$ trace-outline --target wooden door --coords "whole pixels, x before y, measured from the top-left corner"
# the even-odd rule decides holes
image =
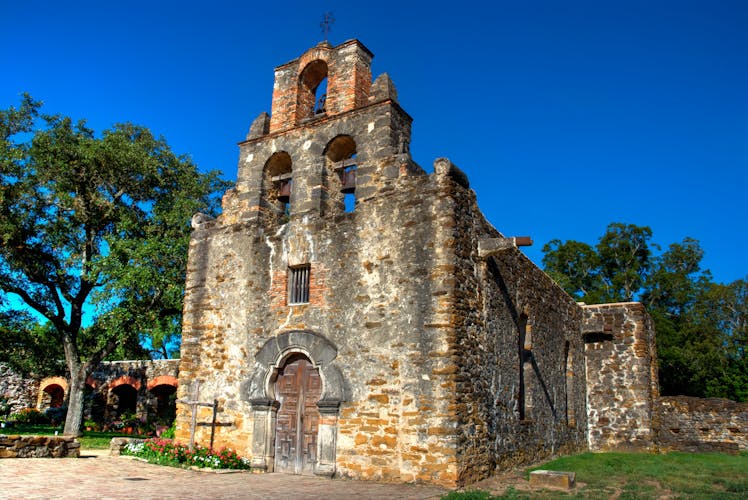
[[[299,356],[290,358],[279,372],[275,385],[275,394],[280,404],[277,417],[275,444],[275,471],[297,474],[313,474],[316,461],[319,414],[316,404],[321,395],[321,380],[318,372],[307,358]]]

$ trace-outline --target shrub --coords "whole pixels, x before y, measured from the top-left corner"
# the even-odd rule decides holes
[[[187,446],[168,439],[161,439],[156,438],[127,444],[122,452],[125,455],[131,455],[146,459],[150,462],[165,465],[185,467],[192,466],[225,469],[249,469],[249,460],[241,457],[234,451],[226,448],[217,451],[196,445],[191,451]]]
[[[160,437],[166,439],[174,439],[176,427],[176,422],[174,421],[168,429],[162,433]]]
[[[49,422],[48,418],[43,414],[39,411],[33,408],[25,408],[11,415],[10,419],[18,423],[23,424],[44,424]]]
[[[48,408],[44,413],[46,419],[50,421],[54,425],[64,422],[67,414],[67,406],[61,406],[54,408]]]
[[[11,410],[11,406],[9,397],[5,395],[4,395],[0,397],[0,416],[8,416]]]

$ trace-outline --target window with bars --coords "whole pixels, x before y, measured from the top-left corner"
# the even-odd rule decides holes
[[[289,267],[288,274],[288,287],[287,291],[288,303],[289,305],[298,304],[304,304],[309,302],[310,264],[298,266]]]

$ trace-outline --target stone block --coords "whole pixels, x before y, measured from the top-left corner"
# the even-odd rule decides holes
[[[556,488],[569,490],[575,487],[575,473],[573,472],[543,470],[531,471],[529,482],[531,486],[539,488]]]

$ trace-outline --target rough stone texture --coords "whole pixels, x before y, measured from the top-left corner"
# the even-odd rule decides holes
[[[277,68],[269,132],[240,143],[238,184],[223,197],[223,213],[215,220],[199,220],[191,239],[185,300],[179,396],[186,399],[198,381],[203,400],[219,400],[216,446],[231,446],[251,459],[256,470],[273,470],[275,420],[279,405],[272,391],[276,374],[290,353],[303,353],[319,370],[322,379],[316,473],[364,479],[436,483],[452,487],[486,477],[497,467],[531,462],[555,453],[585,448],[586,421],[581,308],[515,247],[495,256],[478,257],[478,240],[503,237],[482,217],[466,176],[446,159],[435,161],[435,174],[427,175],[409,156],[411,118],[399,107],[392,82],[382,77],[371,92],[370,53],[356,40],[333,47],[321,43],[296,60]],[[287,283],[288,267],[309,264],[311,271],[308,304],[288,305]],[[346,212],[336,165],[356,154],[355,210]],[[306,81],[317,82],[324,68],[326,63],[328,79],[327,112],[309,117],[298,112],[310,109]],[[179,405],[177,439],[188,440],[191,417],[186,406]],[[211,412],[206,407],[198,415],[197,442],[208,442]],[[292,179],[289,213],[277,198],[280,177]]]
[[[469,483],[487,476],[497,467],[502,468],[537,461],[554,453],[576,451],[585,448],[586,421],[584,400],[583,347],[580,335],[581,311],[575,302],[515,247],[483,259],[478,258],[478,242],[488,237],[498,238],[502,236],[485,221],[477,206],[473,192],[448,182],[455,203],[453,223],[444,225],[452,228],[452,242],[454,268],[447,269],[453,289],[444,299],[453,301],[451,320],[454,330],[447,335],[458,370],[455,374],[456,408],[454,414],[458,429],[458,450],[461,468],[459,483]]]
[[[545,488],[556,488],[569,490],[575,487],[575,473],[573,472],[542,470],[535,470],[530,473],[529,484],[534,487]]]
[[[49,458],[80,457],[80,444],[74,437],[58,436],[36,436],[4,435],[0,434],[0,458]]]
[[[654,342],[654,327],[643,305],[639,303],[619,303],[583,307],[585,315],[583,330],[586,362],[588,430],[589,447],[593,450],[651,449],[653,445],[652,417],[654,400],[659,396],[656,353]]]
[[[654,418],[655,442],[661,451],[677,450],[695,452],[712,451],[735,452],[748,449],[748,403],[739,403],[724,399],[714,398],[706,399],[682,396],[676,397],[662,397],[656,400]]]
[[[35,407],[39,390],[39,384],[38,380],[26,378],[15,372],[6,363],[0,363],[0,396],[7,397],[10,407],[10,413],[16,412],[24,408]]]
[[[110,420],[118,414],[117,402],[117,396],[111,391],[121,385],[128,385],[137,391],[136,417],[153,419],[156,415],[158,406],[157,396],[152,390],[159,386],[168,386],[176,389],[178,382],[179,359],[170,359],[166,360],[139,360],[102,362],[87,380],[87,384],[93,389],[92,397],[104,403],[98,410],[102,414],[93,416],[95,420]]]
[[[143,360],[102,362],[87,380],[86,384],[91,390],[90,401],[86,406],[85,418],[100,422],[111,420],[118,415],[117,397],[111,390],[122,385],[129,385],[137,392],[136,417],[153,419],[159,411],[158,397],[154,389],[169,386],[174,392],[178,383],[179,358],[170,360]],[[12,406],[11,413],[24,408],[34,408],[45,410],[50,407],[52,401],[48,392],[50,387],[59,386],[67,397],[68,383],[65,378],[58,376],[47,377],[40,380],[28,379],[14,372],[6,365],[0,363],[0,395],[9,395]]]
[[[120,456],[125,447],[126,446],[131,443],[140,443],[146,440],[135,438],[126,438],[120,437],[118,438],[112,438],[110,442],[110,456]]]

